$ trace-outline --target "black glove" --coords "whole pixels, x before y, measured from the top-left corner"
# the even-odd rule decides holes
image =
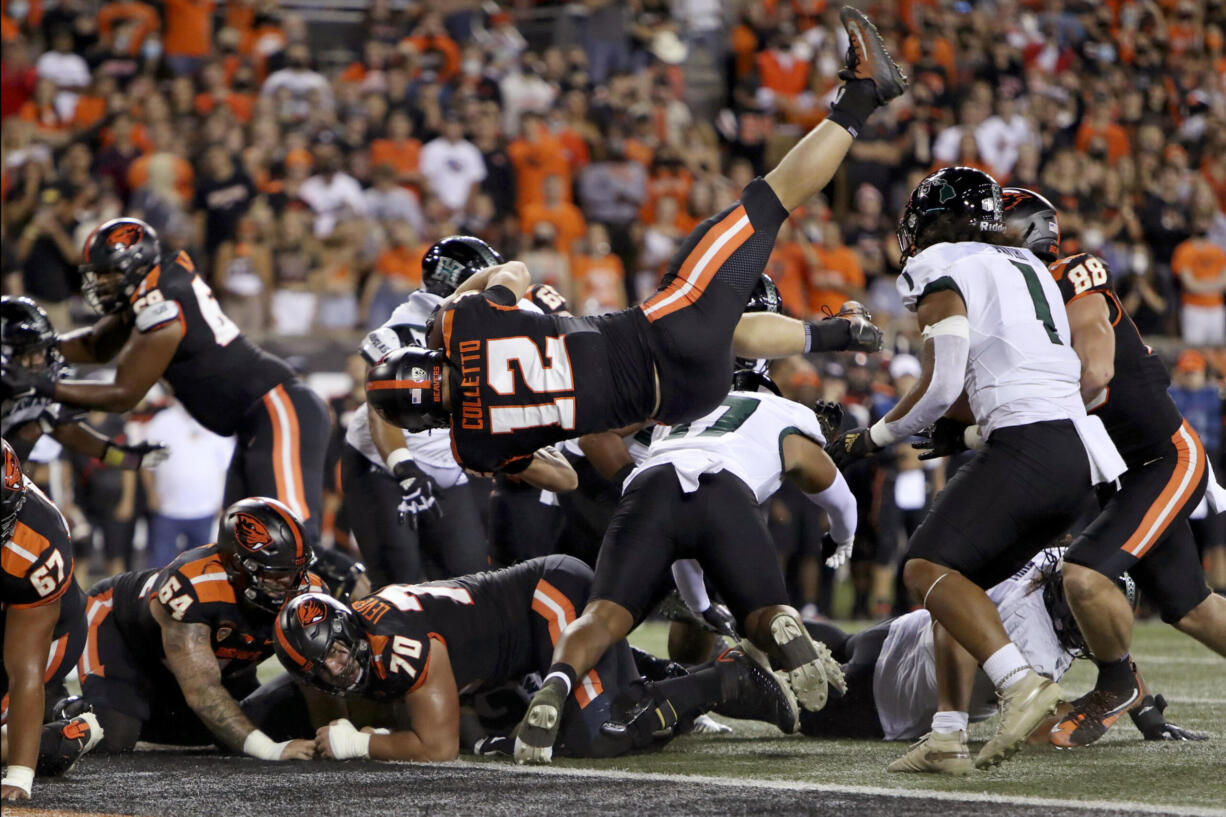
[[[844,406],[836,401],[817,401],[813,406],[821,431],[827,440],[833,439],[839,433],[845,414]]]
[[[1209,735],[1181,727],[1166,720],[1163,714],[1168,704],[1161,694],[1155,696],[1147,694],[1142,700],[1139,706],[1130,711],[1130,716],[1138,729],[1147,741],[1204,741],[1209,739]]]
[[[29,393],[48,398],[53,398],[55,391],[55,380],[48,374],[29,370],[19,366],[5,365],[0,370],[0,386],[2,386],[4,399],[7,399]]]
[[[825,450],[837,466],[841,469],[863,458],[876,450],[876,446],[871,441],[868,427],[858,427],[842,434],[829,442],[826,446]]]
[[[444,514],[435,495],[438,486],[412,459],[405,459],[397,463],[392,469],[392,475],[399,483],[401,491],[401,500],[398,510],[398,522],[403,525],[407,523],[416,530],[419,514],[428,512],[438,519]]]
[[[919,457],[920,461],[955,455],[967,450],[964,433],[968,426],[951,418],[942,417],[932,426],[920,433],[927,439],[912,444],[913,449],[926,452]]]
[[[163,443],[151,443],[123,444],[110,441],[106,445],[102,460],[107,465],[128,470],[136,470],[142,467],[155,467],[166,460],[169,456],[169,447]]]

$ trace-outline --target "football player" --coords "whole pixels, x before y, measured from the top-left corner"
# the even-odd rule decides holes
[[[591,569],[571,556],[555,555],[534,559],[506,569],[417,585],[391,585],[348,607],[325,595],[307,594],[289,601],[276,619],[276,653],[290,674],[301,682],[332,694],[404,703],[413,727],[390,732],[358,731],[347,718],[318,729],[316,744],[320,756],[341,760],[353,758],[412,761],[450,761],[459,753],[460,696],[491,689],[547,669],[553,646],[586,600],[592,581]],[[795,699],[776,677],[741,650],[730,649],[709,665],[684,676],[651,682],[640,678],[629,645],[623,640],[584,675],[573,700],[560,715],[564,752],[578,757],[609,757],[656,745],[674,736],[679,725],[716,706],[732,716],[761,719],[792,732],[798,715]]]
[[[1060,238],[1058,213],[1050,202],[1032,191],[1008,187],[1004,192],[1006,236],[1010,243],[1028,248],[1049,266],[1068,311],[1073,347],[1081,361],[1081,392],[1089,411],[1102,420],[1129,468],[1117,484],[1102,485],[1098,493],[1103,512],[1076,538],[1065,557],[1063,571],[1068,600],[1099,670],[1095,688],[1075,702],[1072,712],[1052,731],[1052,742],[1064,747],[1086,746],[1099,738],[1124,712],[1137,706],[1143,693],[1129,667],[1133,612],[1111,578],[1127,571],[1159,609],[1164,620],[1226,657],[1226,598],[1210,592],[1188,519],[1211,482],[1210,503],[1215,512],[1226,509],[1198,434],[1182,417],[1167,391],[1171,381],[1162,360],[1145,343],[1114,292],[1110,270],[1102,259],[1084,252],[1058,260]]]
[[[469,278],[440,308],[426,337],[430,350],[401,350],[369,372],[368,399],[390,422],[413,430],[450,425],[458,462],[475,471],[517,473],[533,466],[532,454],[543,446],[583,434],[624,427],[652,418],[667,425],[695,420],[714,409],[726,394],[732,371],[732,350],[745,357],[781,357],[808,351],[881,348],[881,332],[859,313],[812,323],[765,313],[742,317],[743,309],[767,262],[778,228],[788,214],[827,185],[870,113],[904,91],[906,80],[885,50],[876,29],[860,12],[845,6],[840,15],[851,42],[842,76],[847,80],[828,118],[802,139],[771,172],[747,185],[739,202],[700,224],[681,246],[655,295],[639,306],[608,315],[589,317],[538,316],[514,308],[532,280],[528,269],[517,261],[489,268]]]
[[[228,749],[267,761],[313,758],[313,742],[305,739],[275,740],[304,727],[300,722],[255,724],[239,702],[257,690],[256,666],[272,654],[273,619],[285,600],[301,592],[324,590],[321,580],[306,570],[312,553],[303,524],[287,506],[272,498],[252,497],[233,504],[224,511],[217,543],[185,552],[164,568],[114,576],[90,588],[87,601],[88,641],[78,666],[84,698],[93,706],[105,730],[101,752],[129,752],[140,739],[183,746],[214,742]]]
[[[732,391],[715,411],[690,423],[654,427],[647,457],[625,478],[623,493],[600,549],[590,601],[560,639],[543,686],[534,697],[518,729],[515,754],[519,762],[550,762],[563,704],[601,657],[640,623],[670,589],[675,580],[695,611],[707,607],[702,579],[685,568],[688,559],[700,566],[736,619],[738,631],[746,634],[745,650],[766,652],[760,659],[781,669],[802,708],[816,710],[825,705],[829,684],[842,689],[842,673],[827,651],[809,638],[796,611],[790,607],[778,557],[759,506],[788,478],[829,515],[835,550],[828,564],[837,568],[850,554],[856,526],[856,503],[839,471],[823,450],[825,438],[813,410],[769,392]],[[683,560],[676,577],[671,569],[676,560]]]
[[[0,753],[7,769],[0,786],[0,798],[7,800],[29,799],[35,774],[46,775],[40,742],[53,752],[59,749],[53,729],[41,737],[48,689],[57,694],[85,642],[84,597],[73,578],[74,558],[67,524],[53,503],[22,473],[20,461],[8,440],[3,441],[2,491],[0,581],[0,641],[3,645],[3,665],[0,671],[0,694],[4,700],[6,726]],[[76,721],[80,740],[61,772],[102,736],[97,720],[91,714]]]
[[[67,448],[98,459],[111,466],[129,469],[155,466],[166,457],[166,446],[154,443],[125,444],[109,439],[83,423],[79,415],[43,395],[29,391],[24,394],[5,395],[0,422],[0,433],[13,444],[19,457],[26,458],[41,435],[46,432]],[[55,332],[45,311],[29,298],[5,295],[0,300],[0,351],[5,368],[20,368],[33,373],[46,373],[54,381],[66,374],[64,360],[59,351]]]
[[[296,379],[290,365],[254,346],[222,311],[207,283],[197,274],[187,253],[165,254],[154,230],[140,219],[120,218],[103,223],[87,240],[84,252],[82,294],[93,309],[104,316],[92,326],[60,337],[59,350],[69,363],[103,363],[118,355],[113,383],[53,379],[47,374],[4,365],[2,382],[16,393],[31,392],[68,406],[124,412],[136,405],[159,379],[164,377],[192,417],[215,434],[238,437],[227,480],[227,504],[250,494],[276,496],[305,521],[311,542],[319,540],[323,470],[330,420],[324,401]]]
[[[1086,415],[1080,388],[1081,363],[1072,348],[1068,318],[1057,286],[1043,263],[1027,249],[998,246],[1004,226],[1001,188],[993,178],[975,169],[954,166],[931,173],[913,191],[899,223],[898,236],[905,263],[897,284],[905,307],[915,312],[924,336],[922,377],[894,408],[870,428],[849,429],[827,448],[842,467],[880,448],[905,440],[951,411],[976,418],[987,445],[951,479],[909,542],[903,576],[909,592],[981,665],[1000,693],[1002,714],[997,732],[974,758],[979,769],[998,764],[1018,750],[1037,724],[1054,711],[1062,696],[1058,684],[1036,673],[1010,638],[985,590],[1010,575],[1076,520],[1092,485],[1115,480],[1126,468],[1099,419]],[[924,758],[965,754],[966,714],[941,712],[931,734],[896,763],[922,763]]]
[[[969,654],[947,637],[935,639],[930,613],[918,609],[849,636],[830,622],[805,621],[811,636],[826,644],[843,664],[849,692],[831,701],[820,713],[801,713],[801,731],[809,736],[863,739],[916,740],[925,735],[946,691],[938,689],[937,665],[956,665],[958,674],[969,676],[962,688],[967,700],[963,704],[972,722],[985,721],[998,711],[994,687]],[[1081,634],[1065,600],[1060,573],[1061,547],[1043,551],[1015,574],[987,591],[1013,641],[1023,649],[1029,664],[1042,674],[1059,682],[1074,660],[1086,654]],[[1149,695],[1147,711],[1133,710],[1133,721],[1147,740],[1204,740],[1208,737],[1164,720],[1165,700]],[[962,774],[971,771],[970,754],[963,754],[944,765],[944,772]],[[1125,573],[1117,584],[1135,599],[1137,587]],[[1035,733],[1048,739],[1042,726]],[[935,656],[938,649],[947,651],[940,659]],[[891,771],[917,771],[902,766]]]

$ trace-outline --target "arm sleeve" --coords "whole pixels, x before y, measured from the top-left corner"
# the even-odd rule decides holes
[[[884,418],[874,425],[870,432],[873,442],[881,447],[911,436],[939,419],[959,397],[964,387],[966,366],[969,355],[969,322],[965,316],[956,315],[948,317],[926,328],[923,333],[926,341],[930,339],[934,343],[935,363],[931,380],[920,398],[903,417],[888,423]]]
[[[674,561],[671,567],[675,583],[681,597],[689,609],[700,615],[712,605],[706,589],[703,571],[696,559],[685,559]]]
[[[854,538],[857,526],[857,502],[841,472],[837,470],[835,480],[826,490],[813,494],[805,494],[809,500],[826,512],[829,520],[831,537],[838,543],[842,544]]]

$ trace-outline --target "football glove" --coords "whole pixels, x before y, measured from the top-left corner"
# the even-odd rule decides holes
[[[169,458],[169,447],[163,443],[140,443],[128,445],[110,441],[106,444],[102,460],[105,464],[127,470],[136,470],[143,467],[148,468],[154,468]]]
[[[948,417],[940,417],[935,424],[921,432],[924,440],[911,444],[914,449],[925,452],[919,456],[919,460],[929,460],[954,455],[968,450],[965,440],[966,425]]]
[[[832,317],[848,320],[849,341],[846,350],[856,352],[875,352],[880,351],[883,345],[883,334],[880,328],[871,322],[872,316],[864,305],[858,301],[850,300],[843,303],[839,312]]]
[[[822,400],[816,402],[813,407],[822,433],[827,440],[833,439],[839,433],[845,414],[845,407],[837,401],[826,401]]]
[[[822,542],[821,555],[828,567],[836,570],[849,560],[854,546],[854,538],[842,543],[836,542],[828,531],[823,537]]]
[[[868,427],[858,427],[845,432],[829,442],[825,449],[838,468],[842,469],[874,452],[876,447],[871,440]]]
[[[1163,714],[1168,704],[1161,694],[1156,696],[1147,694],[1142,700],[1140,704],[1128,713],[1146,741],[1204,741],[1210,739],[1207,734],[1184,728],[1166,720]]]
[[[5,400],[25,394],[31,393],[42,397],[53,398],[55,391],[55,381],[52,377],[45,373],[31,371],[20,366],[4,365],[0,367],[0,392]]]
[[[412,528],[417,529],[419,514],[430,513],[436,518],[441,518],[443,512],[435,495],[437,484],[411,459],[405,459],[396,463],[392,469],[392,475],[399,484],[401,492],[401,501],[398,507],[398,521],[400,525],[409,524]]]

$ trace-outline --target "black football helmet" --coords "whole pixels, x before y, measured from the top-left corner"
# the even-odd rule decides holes
[[[55,331],[45,311],[28,297],[6,295],[0,298],[0,354],[6,367],[15,366],[38,372],[46,372],[55,378],[63,367],[64,359],[59,350]]]
[[[313,555],[303,524],[296,514],[280,501],[267,497],[251,497],[236,502],[224,511],[217,546],[232,583],[240,597],[251,605],[269,612],[276,612],[287,598],[308,590],[307,568]]]
[[[930,245],[944,241],[978,241],[1004,230],[1002,195],[1000,185],[988,174],[973,168],[957,166],[938,170],[923,179],[912,192],[897,227],[897,239],[904,258],[911,256]]]
[[[282,665],[295,680],[326,692],[339,695],[358,693],[369,679],[370,647],[358,617],[350,608],[328,595],[320,593],[304,593],[293,598],[281,608],[275,623],[274,649]],[[328,670],[325,662],[338,646],[344,646],[348,659],[338,677]]]
[[[130,299],[145,276],[160,263],[161,247],[156,231],[143,220],[132,218],[116,218],[102,224],[87,239],[84,249],[84,262],[81,267],[83,297],[93,310],[101,314],[115,314],[129,307]]]
[[[14,449],[7,440],[3,440],[2,491],[0,499],[0,545],[8,543],[15,530],[19,514],[26,500],[26,488],[20,461]]]
[[[1051,202],[1036,192],[1022,188],[1007,187],[1002,190],[1002,201],[1004,210],[1005,234],[1010,244],[1029,249],[1046,264],[1052,264],[1058,257],[1061,238],[1057,210]]]
[[[442,404],[442,392],[443,378],[449,374],[444,352],[416,346],[407,346],[392,352],[376,365],[368,369],[365,387],[368,404],[387,422],[411,432],[418,432],[433,428],[444,428],[450,425],[450,413]]]
[[[744,308],[743,313],[766,312],[783,315],[784,310],[782,300],[776,285],[768,274],[762,273]],[[743,371],[756,372],[763,375],[769,361],[737,357],[734,361],[734,390],[755,390],[756,386],[752,387],[745,383],[746,389],[737,388],[735,373]]]
[[[1051,619],[1057,639],[1063,648],[1076,657],[1090,657],[1090,651],[1065,596],[1060,559],[1050,557],[1041,570],[1046,576],[1043,586],[1043,599]],[[1137,586],[1131,576],[1126,571],[1116,578],[1116,584],[1127,599],[1130,607],[1135,610],[1137,602]]]
[[[429,248],[422,261],[422,281],[424,290],[440,297],[448,297],[466,280],[479,270],[504,263],[504,257],[482,239],[472,236],[450,236],[442,239]]]

